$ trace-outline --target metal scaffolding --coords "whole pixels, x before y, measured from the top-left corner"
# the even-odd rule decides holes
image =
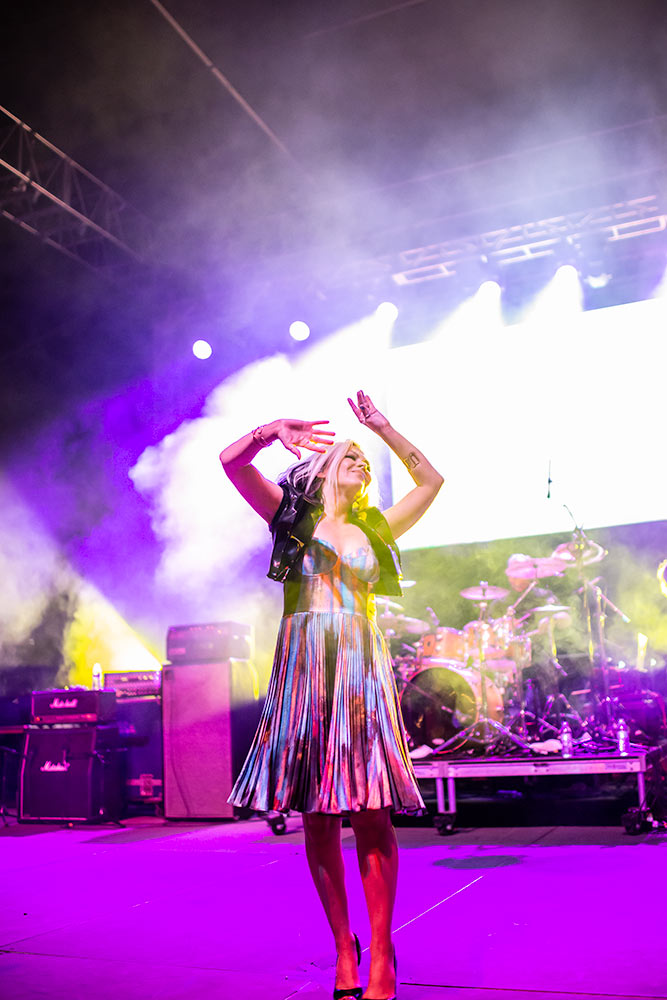
[[[499,277],[507,268],[540,258],[553,257],[563,263],[577,261],[587,241],[594,238],[600,246],[617,247],[626,245],[630,257],[630,242],[639,257],[644,252],[647,240],[655,240],[661,234],[667,235],[667,216],[656,194],[640,198],[541,220],[531,221],[477,234],[472,234],[427,245],[361,259],[342,261],[339,267],[329,268],[328,274],[319,276],[319,280],[333,288],[360,287],[391,283],[404,287],[460,276],[472,265],[481,265],[489,275]]]
[[[399,252],[391,262],[392,280],[398,285],[405,285],[454,276],[463,262],[481,260],[502,267],[541,257],[552,256],[563,250],[576,251],[586,237],[597,236],[604,242],[610,244],[667,231],[667,214],[660,211],[657,197],[650,196],[539,221],[513,226],[481,234]]]
[[[150,222],[111,189],[8,111],[0,106],[0,213],[60,252],[94,270],[111,278],[119,277],[132,265],[145,260],[150,244]]]

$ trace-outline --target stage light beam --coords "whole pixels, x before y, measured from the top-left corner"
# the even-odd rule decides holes
[[[537,294],[524,316],[524,321],[529,322],[537,321],[542,324],[558,327],[561,323],[581,313],[584,305],[582,284],[577,268],[571,264],[564,264],[557,269],[554,275],[544,288]]]
[[[376,318],[381,321],[386,323],[389,325],[393,324],[398,317],[399,311],[396,305],[389,301],[384,301],[378,305],[375,311]]]

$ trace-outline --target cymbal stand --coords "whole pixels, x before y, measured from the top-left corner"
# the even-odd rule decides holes
[[[556,721],[560,723],[562,716],[577,722],[584,730],[588,730],[588,724],[570,703],[565,694],[559,691],[558,693],[549,695],[545,704],[539,726],[539,733],[548,728],[558,734],[561,730],[561,725],[554,725],[547,720],[552,714],[556,714]],[[566,677],[566,672],[558,660],[558,652],[555,637],[554,619],[550,616],[548,620],[548,631],[551,655],[549,661],[556,671]]]
[[[517,665],[517,676],[516,685],[519,707],[517,731],[522,738],[527,739],[528,735],[527,719],[531,718],[532,722],[538,724],[538,733],[542,732],[545,726],[557,732],[555,728],[545,721],[545,712],[540,716],[528,710],[526,703],[526,690],[523,678],[523,670],[530,665],[530,659],[527,663],[522,662],[523,657],[513,657]],[[518,606],[538,584],[537,575],[520,594],[518,598],[508,608],[506,613],[513,614]]]
[[[530,656],[526,657],[525,650],[522,650],[518,656],[512,654],[512,659],[514,659],[517,668],[516,679],[516,689],[519,706],[519,710],[517,718],[512,723],[513,727],[516,723],[516,728],[519,735],[524,740],[528,738],[528,732],[527,719],[530,717],[534,723],[540,721],[535,713],[528,710],[526,704],[526,693],[523,678],[523,670],[530,665]]]
[[[514,614],[513,613],[519,605],[537,585],[537,577],[530,582],[530,583],[519,595],[517,599],[507,608],[506,613]]]
[[[610,696],[609,677],[609,660],[606,650],[606,643],[604,634],[606,618],[605,612],[607,607],[629,624],[630,618],[610,600],[605,596],[597,582],[583,580],[582,589],[585,603],[587,626],[589,634],[589,653],[592,667],[599,666],[602,678],[603,696],[598,705],[598,711],[601,707],[602,724],[601,729],[607,735],[614,735],[614,726],[620,719],[613,700]],[[589,601],[589,590],[592,594],[595,604],[595,611],[597,630],[597,651],[593,636],[592,619]]]
[[[478,632],[477,642],[479,659],[478,664],[474,662],[474,668],[480,670],[481,692],[481,714],[473,723],[438,747],[434,755],[444,753],[454,743],[459,743],[464,738],[482,744],[486,754],[501,740],[506,739],[523,749],[530,749],[529,744],[522,738],[500,723],[488,716],[488,706],[486,666],[486,658],[482,636],[484,631],[480,628]],[[480,601],[479,606],[479,621],[483,623],[488,607],[488,601]]]

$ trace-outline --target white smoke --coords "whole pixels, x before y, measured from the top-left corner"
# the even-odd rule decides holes
[[[35,515],[23,501],[7,478],[3,474],[0,478],[0,508],[2,512],[2,526],[0,532],[0,578],[2,582],[2,598],[0,602],[0,628],[2,648],[22,642],[40,622],[50,595],[64,582],[62,578],[66,571],[55,545]]]
[[[182,594],[189,611],[199,606],[202,615],[209,614],[225,588],[225,617],[232,615],[228,597],[240,597],[256,582],[248,579],[248,560],[259,550],[266,550],[267,563],[270,545],[266,525],[238,494],[223,473],[217,456],[223,448],[256,426],[281,416],[330,420],[338,439],[354,436],[367,449],[371,460],[383,446],[372,433],[361,428],[345,400],[360,388],[369,391],[379,406],[383,406],[384,368],[389,328],[372,316],[303,351],[295,362],[280,354],[249,365],[217,387],[207,399],[202,417],[186,422],[157,445],[145,450],[130,473],[135,486],[151,505],[153,530],[163,546],[156,582],[168,594]],[[255,463],[268,478],[274,478],[295,459],[278,444],[261,452]],[[241,620],[249,618],[246,608]]]

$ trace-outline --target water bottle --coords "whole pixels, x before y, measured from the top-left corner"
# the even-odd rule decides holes
[[[103,673],[101,663],[94,663],[92,671],[92,690],[101,690],[103,686]]]
[[[630,733],[628,725],[625,719],[621,718],[618,723],[617,729],[618,747],[618,751],[621,756],[628,756],[630,749]]]
[[[561,752],[563,758],[572,758],[574,750],[572,731],[568,722],[564,721],[560,732]]]

